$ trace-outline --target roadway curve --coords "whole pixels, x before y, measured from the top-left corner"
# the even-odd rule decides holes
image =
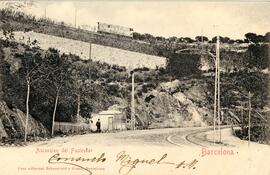
[[[129,145],[136,146],[134,145],[143,146],[176,146],[180,147],[191,146],[209,146],[212,144],[204,138],[204,133],[212,130],[212,127],[188,127],[184,128],[174,128],[156,129],[144,130],[124,131],[112,133],[92,133],[83,135],[79,135],[63,137],[57,137],[44,142],[33,143],[33,145],[39,146],[43,145],[52,146],[58,146],[81,145],[97,145],[110,146]]]
[[[170,135],[166,138],[167,141],[172,144],[177,146],[182,147],[187,144],[183,144],[183,142],[188,144],[189,145],[205,147],[212,146],[214,145],[212,141],[206,138],[206,132],[212,131],[213,129],[213,127],[209,127],[205,128],[202,128],[195,131],[190,132],[183,135],[176,134]],[[222,126],[221,129],[229,128],[229,126]],[[224,143],[223,145],[225,145]]]

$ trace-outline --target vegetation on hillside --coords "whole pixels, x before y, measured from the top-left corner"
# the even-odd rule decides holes
[[[1,50],[1,57],[2,97],[7,104],[9,108],[18,108],[25,112],[27,107],[25,102],[29,91],[29,109],[31,114],[49,128],[52,122],[52,118],[54,114],[57,121],[72,121],[76,120],[76,116],[80,115],[87,118],[91,117],[91,113],[101,111],[118,102],[116,97],[126,99],[126,94],[124,90],[119,89],[118,84],[115,85],[110,83],[116,82],[120,83],[126,80],[128,75],[123,67],[96,62],[90,60],[84,61],[80,60],[77,56],[71,55],[61,54],[55,49],[50,49],[46,51],[40,49],[36,47],[31,47],[11,42],[0,40]],[[117,91],[113,91],[116,87]],[[56,105],[56,98],[58,101]],[[56,111],[53,110],[57,107]],[[28,90],[28,85],[30,86]]]
[[[204,89],[206,101],[203,103],[193,98],[194,103],[208,108],[211,113],[213,104],[214,80],[211,76],[207,77],[202,75],[200,71],[200,60],[201,56],[210,57],[201,50],[213,53],[215,52],[214,43],[217,38],[197,37],[193,39],[186,37],[181,38],[173,37],[167,39],[163,37],[155,37],[149,34],[134,33],[134,39],[117,36],[103,35],[70,27],[62,23],[56,23],[48,19],[37,19],[33,16],[1,8],[0,12],[1,18],[0,27],[4,32],[5,40],[0,40],[1,90],[1,100],[4,100],[9,108],[17,108],[41,121],[47,128],[51,129],[53,118],[57,121],[76,121],[80,115],[85,118],[91,117],[91,113],[95,113],[106,109],[115,104],[126,106],[127,116],[129,117],[129,107],[131,84],[130,74],[124,67],[86,60],[81,60],[78,56],[59,53],[58,49],[41,50],[36,42],[25,45],[13,42],[13,30],[26,31],[33,30],[37,32],[115,47],[123,49],[162,56],[168,58],[166,67],[153,70],[146,68],[137,69],[135,79],[138,86],[136,93],[137,102],[143,101],[146,94],[158,89],[161,82],[170,82],[176,79],[199,87],[198,83],[206,82],[207,86],[199,86]],[[237,107],[247,108],[247,93],[252,92],[251,106],[252,108],[251,121],[252,141],[265,141],[270,139],[266,133],[269,132],[269,73],[262,73],[266,69],[270,70],[269,53],[269,32],[263,36],[252,33],[245,34],[246,39],[234,41],[227,37],[221,37],[221,42],[230,44],[247,42],[248,46],[244,52],[230,51],[221,48],[221,61],[224,66],[227,62],[228,68],[221,75],[221,100],[223,124],[238,123],[242,128],[240,137],[246,139],[247,135],[248,110],[240,111]],[[181,88],[169,95],[179,92],[184,93],[193,87],[181,83]],[[201,42],[202,40],[213,44],[205,45],[202,50],[199,45],[187,43]],[[178,49],[190,48],[195,50],[177,54]],[[136,42],[132,39],[143,41],[144,42]],[[166,113],[163,113],[163,118],[166,118]],[[156,98],[155,104],[160,103]],[[232,72],[230,66],[234,66]],[[162,102],[166,101],[165,96]],[[153,119],[155,114],[151,114]]]
[[[174,36],[172,37],[166,38],[159,36],[154,36],[148,33],[142,34],[135,32],[133,34],[133,38],[126,37],[117,35],[111,35],[101,34],[77,28],[63,22],[57,22],[48,18],[37,18],[34,16],[26,14],[21,11],[17,11],[5,8],[6,9],[0,9],[1,20],[0,23],[0,29],[4,29],[11,28],[15,31],[30,31],[32,30],[36,32],[41,33],[57,36],[98,44],[138,52],[155,55],[163,56],[167,56],[166,52],[173,52],[180,49],[187,48],[193,48],[195,44],[199,43],[203,41],[210,44],[216,42],[216,36],[210,39],[205,36],[197,36],[193,39],[188,37],[180,37],[178,38]],[[249,44],[270,43],[270,31],[264,35],[258,35],[254,33],[249,33],[245,34],[245,40],[238,39],[234,40],[224,36],[220,36],[221,43],[234,44],[238,44],[245,43]]]

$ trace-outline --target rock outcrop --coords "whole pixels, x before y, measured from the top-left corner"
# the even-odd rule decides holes
[[[139,98],[137,100],[139,104],[136,110],[137,115],[141,120],[145,121],[145,125],[148,125],[149,128],[179,127],[196,126],[207,126],[207,117],[211,116],[208,109],[200,105],[205,99],[204,92],[198,92],[198,89],[202,90],[204,88],[199,88],[195,87],[200,85],[194,84],[190,87],[184,87],[179,80],[176,80],[172,82],[161,83],[156,89],[149,91],[145,93]]]
[[[6,139],[4,138],[14,139],[18,139],[23,138],[25,129],[26,114],[21,111],[22,110],[16,109],[9,109],[5,102],[4,101],[0,101],[0,139]],[[36,120],[30,115],[29,117],[28,130],[28,135],[31,136],[38,136],[43,137],[47,136],[49,132],[48,131],[40,122]]]

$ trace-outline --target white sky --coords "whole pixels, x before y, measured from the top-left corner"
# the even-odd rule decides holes
[[[161,36],[168,37],[172,36],[183,37],[194,37],[203,34],[209,37],[211,37],[217,34],[234,38],[243,38],[245,33],[249,32],[253,32],[264,35],[266,32],[270,32],[270,2],[205,2],[169,1],[168,2],[162,1],[135,1],[133,0],[128,2],[124,1],[113,1],[113,2],[102,0],[104,1],[39,1],[34,9],[28,9],[28,12],[38,16],[43,16],[46,8],[47,16],[56,20],[74,24],[75,6],[77,9],[77,24],[80,25],[85,24],[95,26],[98,21],[130,27],[134,28],[134,31],[142,33],[149,33],[156,36]]]

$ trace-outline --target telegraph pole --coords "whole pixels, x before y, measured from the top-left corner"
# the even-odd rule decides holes
[[[217,91],[218,87],[218,61],[217,56],[219,52],[219,42],[217,39],[216,50],[215,66],[215,80],[214,95],[214,112],[213,127],[214,131],[213,136],[213,141],[215,145],[216,141],[216,137],[215,139],[216,130],[216,126],[217,110],[217,97],[218,89]]]
[[[244,129],[244,106],[242,102],[241,103],[241,118],[242,122],[241,126],[242,132]]]
[[[46,6],[45,8],[45,20],[46,18]]]
[[[201,37],[202,45],[204,41],[203,32],[203,28],[201,31]]]
[[[89,73],[89,80],[91,78],[90,73],[91,72],[90,69],[90,62],[92,55],[91,56],[92,53],[91,52],[92,48],[91,50],[92,46],[90,41],[89,46],[89,71],[88,69]]]
[[[132,85],[131,100],[131,126],[132,130],[135,130],[135,97],[134,99],[135,95],[135,89],[134,76],[134,72],[132,72]]]
[[[90,41],[89,46],[89,59],[93,58],[92,57],[92,45]]]
[[[75,29],[77,25],[77,7],[75,7],[75,23],[74,21],[75,25]]]
[[[249,90],[248,98],[249,102],[249,106],[248,121],[248,146],[250,146],[250,136],[251,122],[251,94]]]
[[[220,39],[218,35],[217,37],[217,44],[216,48],[217,50],[216,54],[217,66],[217,92],[218,90],[217,97],[217,112],[218,122],[219,138],[219,143],[221,143],[221,118],[220,114],[221,116],[220,105]]]

